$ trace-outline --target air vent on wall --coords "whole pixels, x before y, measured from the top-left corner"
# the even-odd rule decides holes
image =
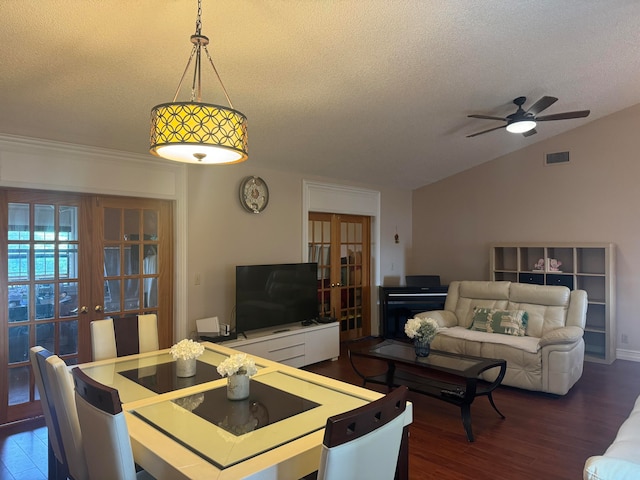
[[[565,152],[559,152],[546,154],[545,163],[547,165],[553,165],[560,164],[569,163],[569,152],[567,151]]]

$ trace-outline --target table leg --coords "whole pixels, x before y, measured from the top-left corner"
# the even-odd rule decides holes
[[[471,419],[470,404],[465,403],[460,406],[461,410],[461,415],[464,428],[466,432],[467,436],[469,442],[474,442],[474,439],[472,431]]]
[[[388,368],[386,374],[386,382],[389,393],[393,388],[394,386],[395,366],[395,362],[391,361],[389,361],[388,363],[387,361]]]
[[[494,409],[503,419],[506,418],[499,410],[496,406],[493,399],[492,394],[492,392],[489,392],[488,397],[491,405]]]

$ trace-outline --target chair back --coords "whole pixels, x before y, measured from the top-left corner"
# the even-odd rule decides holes
[[[70,475],[75,480],[84,480],[89,479],[83,446],[83,437],[78,420],[74,395],[73,381],[65,362],[58,355],[51,354],[46,358],[45,367],[46,374],[49,379],[54,404],[59,424],[66,459]]]
[[[50,450],[49,455],[53,454],[59,466],[56,470],[60,469],[61,472],[66,472],[68,470],[60,428],[53,400],[52,390],[45,366],[46,360],[52,353],[40,346],[35,346],[30,349],[30,360],[34,375],[48,432]],[[53,474],[56,478],[59,476],[50,470],[50,476]],[[51,457],[48,464],[52,468]],[[65,473],[61,473],[61,476],[65,476]]]
[[[138,316],[139,353],[142,353],[159,350],[159,348],[157,318],[157,314],[143,314]]]
[[[85,436],[84,447],[90,474],[91,479],[131,480],[136,478],[136,470],[126,422],[117,390],[93,380],[78,367],[74,367],[72,372],[75,389],[76,404],[79,421]]]
[[[359,408],[329,418],[326,425],[318,476],[319,480],[362,479],[392,480],[395,475],[405,422],[407,387],[402,386],[383,397]]]
[[[113,358],[117,358],[117,352],[115,335],[113,319],[108,318],[106,319],[92,321],[90,325],[91,337],[92,357],[94,361]]]
[[[98,320],[91,322],[91,335],[93,359],[94,361],[159,350],[157,319],[157,314],[144,314]]]

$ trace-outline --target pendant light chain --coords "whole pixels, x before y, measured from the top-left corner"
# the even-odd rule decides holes
[[[247,128],[247,118],[240,112],[235,110],[219,73],[208,50],[209,38],[202,34],[202,0],[198,0],[195,34],[190,37],[193,47],[172,102],[156,105],[151,112],[150,153],[171,160],[188,163],[209,164],[225,164],[241,162],[248,158]],[[202,81],[201,66],[203,48],[223,91],[230,108],[208,103],[202,103]],[[191,88],[191,98],[189,102],[177,102],[178,97],[188,71],[193,63],[194,67]]]

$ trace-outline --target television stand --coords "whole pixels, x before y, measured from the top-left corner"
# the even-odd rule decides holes
[[[339,322],[324,324],[304,326],[298,322],[281,326],[277,331],[273,331],[273,327],[245,332],[245,339],[239,339],[222,342],[223,345],[246,353],[251,354],[298,368],[307,365],[330,359],[336,360],[340,355],[339,334]]]

